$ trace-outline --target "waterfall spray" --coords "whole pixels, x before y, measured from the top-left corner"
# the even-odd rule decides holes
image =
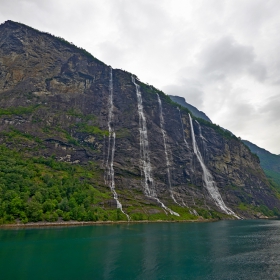
[[[191,128],[191,132],[194,152],[202,168],[203,174],[203,181],[206,188],[217,206],[223,211],[229,215],[233,215],[234,216],[238,219],[240,219],[231,209],[226,206],[219,192],[215,182],[210,172],[205,165],[202,157],[197,144],[196,141],[194,132],[192,119],[189,113],[189,117]]]
[[[112,69],[110,66],[109,92],[108,113],[108,128],[109,132],[108,147],[108,151],[106,165],[107,172],[106,176],[105,183],[109,185],[110,188],[113,195],[113,197],[117,204],[117,207],[127,218],[129,222],[130,218],[129,215],[124,212],[122,208],[122,205],[119,200],[118,197],[117,193],[115,189],[114,169],[113,162],[114,164],[115,144],[115,133],[114,129],[112,125],[113,117],[113,78]],[[112,149],[111,147],[112,144]]]
[[[188,149],[189,147],[189,146],[186,140],[184,130],[182,118],[180,109],[178,106],[177,108],[179,112],[180,119],[182,128],[183,138],[185,144]]]
[[[204,159],[205,162],[206,160],[206,154],[205,143],[207,140],[203,137],[200,124],[197,120],[194,121],[197,123],[199,130],[199,138],[201,139],[202,143],[202,152],[201,154]]]
[[[164,120],[162,110],[162,102],[157,92],[157,94],[158,102],[159,106],[160,126],[163,138],[164,149],[166,162],[167,175],[168,179],[169,188],[171,197],[175,203],[181,206],[176,200],[174,196],[174,194],[172,190],[171,181],[170,166],[170,162],[168,154],[168,150],[166,138],[166,132],[164,128]]]
[[[173,211],[164,205],[157,197],[156,191],[154,185],[152,174],[152,170],[150,160],[149,144],[147,131],[146,118],[144,114],[142,102],[142,97],[140,87],[136,82],[134,76],[131,76],[133,85],[135,85],[137,98],[137,103],[139,118],[139,122],[140,144],[140,152],[141,170],[144,174],[144,180],[143,184],[144,190],[145,195],[155,200],[160,204],[162,208],[168,212],[173,215],[179,216],[179,214]]]

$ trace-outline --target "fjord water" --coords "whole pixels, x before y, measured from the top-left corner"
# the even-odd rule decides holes
[[[90,226],[9,230],[0,229],[0,257],[1,279],[280,279],[280,221],[223,221],[212,223],[165,223],[98,225]]]

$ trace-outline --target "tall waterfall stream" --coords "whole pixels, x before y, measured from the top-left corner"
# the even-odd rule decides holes
[[[140,154],[141,166],[141,170],[144,174],[144,181],[143,186],[145,195],[155,200],[160,204],[162,208],[168,212],[173,215],[179,216],[179,214],[173,211],[164,205],[157,197],[157,196],[152,175],[152,170],[150,160],[149,144],[147,131],[146,118],[143,109],[142,99],[142,95],[140,90],[140,86],[136,82],[134,76],[131,76],[133,84],[135,85],[137,98],[137,102],[139,118],[139,122],[140,144]]]
[[[226,206],[220,194],[212,175],[205,165],[204,161],[197,144],[194,132],[192,119],[189,113],[189,117],[191,128],[191,132],[194,152],[201,166],[203,173],[203,181],[205,186],[215,203],[220,209],[226,213],[226,214],[235,216],[238,219],[240,219],[231,209]],[[201,134],[201,129],[200,132]]]
[[[124,212],[122,206],[122,205],[119,200],[118,197],[117,193],[115,189],[114,168],[115,141],[116,137],[116,136],[112,123],[114,115],[113,114],[113,77],[112,68],[110,68],[109,90],[109,94],[108,111],[109,112],[108,117],[108,128],[109,132],[108,147],[108,152],[106,165],[107,173],[106,183],[108,184],[110,188],[114,198],[117,204],[117,208],[120,209],[123,214],[127,216],[128,222],[130,219],[129,215]]]
[[[162,102],[157,92],[157,95],[159,107],[160,126],[163,138],[164,149],[166,161],[167,176],[168,178],[169,189],[171,197],[175,203],[181,206],[177,201],[174,196],[174,195],[171,184],[170,163],[168,152],[167,141],[166,132],[164,128],[164,120],[162,110]]]

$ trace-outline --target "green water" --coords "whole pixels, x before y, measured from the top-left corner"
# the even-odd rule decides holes
[[[280,279],[280,221],[222,221],[214,223],[165,223],[118,225],[101,225],[78,227],[10,230],[0,230],[0,279],[126,279]]]

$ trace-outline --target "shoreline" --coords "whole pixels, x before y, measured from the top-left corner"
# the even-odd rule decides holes
[[[78,221],[56,222],[39,222],[35,223],[19,224],[8,224],[0,225],[0,229],[4,229],[27,228],[36,228],[57,227],[62,227],[81,226],[102,225],[126,224],[128,225],[130,224],[151,223],[191,223],[212,222],[216,222],[220,220],[216,219],[210,219],[206,220],[199,219],[195,220],[182,220],[176,221],[160,220],[148,221],[150,220],[132,221],[95,221],[97,222],[91,221]]]

